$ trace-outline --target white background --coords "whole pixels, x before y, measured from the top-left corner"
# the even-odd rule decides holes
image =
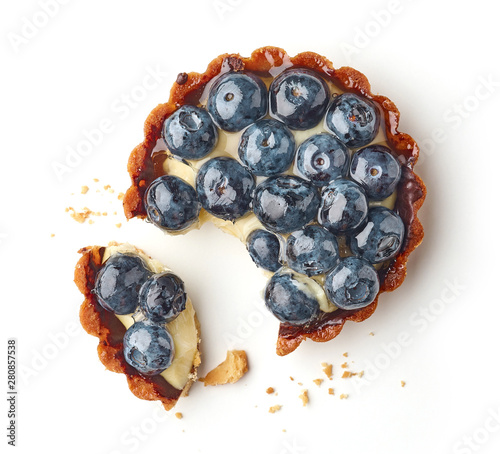
[[[59,1],[28,0],[2,3],[0,18],[1,200],[0,230],[3,372],[5,368],[7,337],[18,339],[18,452],[121,454],[139,452],[214,453],[218,452],[295,454],[300,453],[498,453],[500,448],[499,335],[498,147],[500,78],[498,21],[494,1],[465,2],[420,0],[292,1],[233,0],[181,1]],[[153,107],[166,100],[178,72],[203,71],[213,58],[228,51],[245,55],[264,45],[282,46],[291,56],[308,49],[328,57],[336,67],[351,65],[369,78],[373,91],[390,97],[401,111],[401,130],[413,135],[421,145],[423,155],[415,170],[427,183],[428,197],[419,215],[427,231],[424,242],[410,258],[407,281],[395,293],[382,295],[377,312],[363,324],[349,324],[338,338],[326,344],[303,343],[295,353],[281,359],[274,354],[278,322],[266,313],[259,293],[265,282],[240,243],[209,225],[184,237],[167,237],[153,227],[137,220],[126,222],[117,195],[129,186],[126,164],[131,149],[142,140],[143,122]],[[203,327],[203,375],[221,361],[229,348],[245,348],[250,359],[250,371],[238,384],[205,389],[200,383],[168,414],[157,403],[138,400],[128,391],[124,376],[105,371],[96,354],[97,340],[79,328],[78,313],[82,298],[72,281],[79,247],[112,241],[130,241],[173,268],[185,281]],[[107,217],[92,217],[94,225],[76,223],[64,210],[68,207],[109,212]],[[320,362],[334,363],[334,379],[317,386],[311,380],[324,377]],[[344,360],[353,372],[365,370],[364,378],[340,379]],[[2,446],[7,446],[7,409],[4,401],[1,414]],[[303,389],[309,389],[310,403],[304,408],[298,396]],[[150,71],[156,73],[156,83],[142,84]],[[78,147],[88,154],[78,159],[71,151]],[[270,405],[283,405],[279,413],[269,414]],[[0,389],[7,389],[6,372],[2,374]],[[91,188],[86,196],[79,193],[83,184]],[[95,143],[82,149],[89,135]],[[63,176],[53,169],[68,166]],[[264,392],[272,385],[279,395]],[[116,193],[103,190],[109,184]]]

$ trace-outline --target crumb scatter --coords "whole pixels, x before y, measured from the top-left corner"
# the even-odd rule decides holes
[[[282,406],[277,404],[278,405],[275,405],[269,408],[269,413],[273,413],[273,414],[280,410],[281,410]]]

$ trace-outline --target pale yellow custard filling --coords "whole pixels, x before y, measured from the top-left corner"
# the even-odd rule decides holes
[[[181,390],[186,386],[189,381],[195,379],[196,375],[192,368],[199,362],[199,354],[198,350],[199,336],[196,320],[195,312],[191,301],[188,296],[185,310],[181,312],[177,318],[166,325],[173,339],[175,352],[172,364],[166,370],[161,373],[162,377],[175,388]],[[142,251],[129,244],[121,244],[106,247],[103,257],[103,263],[112,255],[116,253],[129,253],[138,255],[144,260],[150,270],[155,273],[159,273],[170,270],[158,261],[151,258]],[[134,320],[131,315],[115,315],[127,329],[134,324]]]

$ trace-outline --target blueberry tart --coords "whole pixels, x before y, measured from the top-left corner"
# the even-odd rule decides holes
[[[159,400],[167,410],[171,409],[181,396],[187,395],[190,387],[197,378],[197,369],[200,363],[199,342],[199,326],[192,303],[186,293],[183,281],[170,270],[138,249],[129,244],[111,244],[105,247],[96,246],[80,249],[81,257],[75,269],[75,282],[85,299],[80,308],[80,320],[83,327],[88,333],[99,338],[98,353],[100,360],[108,370],[125,374],[131,391],[139,398],[147,400]]]
[[[398,131],[399,111],[388,98],[373,93],[365,75],[349,67],[335,68],[329,60],[313,52],[305,52],[292,57],[277,47],[265,47],[254,51],[248,59],[235,53],[222,55],[211,61],[204,73],[181,73],[173,85],[169,99],[155,108],[146,120],[144,141],[132,151],[128,163],[131,185],[123,199],[126,218],[143,218],[169,234],[184,234],[208,221],[238,238],[247,246],[250,257],[269,277],[262,301],[280,322],[276,353],[284,356],[296,349],[303,340],[328,341],[338,335],[346,321],[360,322],[373,314],[381,293],[395,290],[405,280],[408,256],[423,240],[423,228],[416,215],[426,196],[426,187],[413,170],[420,154],[416,142],[407,134]]]

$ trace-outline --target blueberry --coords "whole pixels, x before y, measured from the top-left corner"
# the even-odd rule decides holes
[[[164,122],[163,131],[163,137],[170,151],[174,154],[185,159],[198,160],[204,157],[211,152],[217,143],[218,135],[217,129],[214,124],[208,112],[201,108],[189,105],[184,105],[176,111]]]
[[[285,175],[269,178],[257,186],[254,197],[253,204],[254,213],[263,225],[270,230],[279,233],[288,233],[301,228],[310,222],[315,218],[319,205],[320,200],[316,188],[309,182],[299,177]]]
[[[281,243],[279,238],[274,234],[266,230],[260,229],[256,229],[247,237],[247,249],[254,263],[259,267],[274,272],[281,268],[282,264],[281,253]]]
[[[309,129],[317,125],[323,117],[326,111],[330,96],[329,89],[326,83],[319,75],[308,69],[287,69],[272,81],[270,88],[270,112],[272,116],[284,122],[289,128],[297,130],[304,130]]]
[[[319,314],[319,303],[317,294],[317,290],[322,288],[316,282],[311,279],[283,269],[272,276],[267,285],[265,291],[265,303],[267,307],[281,322],[291,325],[303,325],[314,320]]]
[[[401,166],[399,162],[391,153],[389,148],[379,145],[375,145],[366,147],[357,151],[353,156],[350,168],[350,174],[352,179],[356,181],[364,188],[367,195],[370,199],[377,200],[382,200],[390,196],[394,191],[401,177]]]
[[[226,157],[216,157],[206,162],[199,171],[196,180],[196,189],[198,196],[203,208],[213,215],[226,220],[234,220],[242,216],[249,211],[255,184],[254,178],[250,172],[242,166],[239,162],[232,158]]]
[[[299,147],[297,151],[296,163],[298,171],[307,179],[317,186],[323,186],[336,179],[347,175],[349,167],[349,154],[347,148],[336,138],[330,134],[322,133],[310,137],[303,142]]]
[[[359,309],[368,305],[374,301],[379,290],[379,279],[376,271],[368,261],[358,257],[347,257],[342,259],[338,265],[326,275],[324,286],[328,299],[339,308],[348,310]]]
[[[315,225],[309,225],[302,229],[291,233],[286,242],[286,258],[288,266],[297,272],[311,276],[325,273],[336,265],[339,259],[339,250],[336,237],[330,232],[321,226]]]
[[[267,90],[265,84],[256,76],[250,73],[225,73],[218,78],[213,85],[210,90],[207,103],[207,108],[210,113],[219,127],[224,130],[230,132],[237,132],[248,126],[265,115],[267,111]]]
[[[165,175],[158,178],[151,183],[146,192],[144,201],[148,219],[157,226],[168,231],[178,231],[187,228],[197,220],[201,206],[194,188],[181,179],[174,176]]]
[[[185,309],[187,296],[185,292],[183,281],[173,273],[167,271],[165,272],[152,275],[142,286],[139,293],[139,304],[145,316],[151,321],[155,323],[167,323],[173,320]]]
[[[136,311],[138,304],[138,297],[139,291],[142,285],[151,274],[145,263],[139,256],[132,254],[128,254],[116,253],[109,257],[100,270],[97,275],[93,292],[96,296],[98,301],[103,308],[115,314],[120,315],[130,314]]]
[[[125,333],[123,340],[124,355],[126,362],[144,375],[149,376],[160,374],[171,365],[174,355],[174,345],[172,337],[168,331],[164,326],[157,325],[147,321],[140,321],[133,324]]]
[[[379,130],[380,120],[379,114],[376,106],[370,101],[352,93],[345,93],[336,97],[330,106],[326,115],[326,127],[332,132],[345,144],[349,147],[360,147],[369,144],[376,136]]]
[[[400,217],[394,212],[383,206],[379,206],[370,209],[368,214],[367,223],[363,230],[356,234],[350,237],[350,246],[351,250],[354,254],[363,258],[374,264],[379,263],[393,258],[399,251],[402,245],[404,234],[404,224]]]
[[[273,119],[262,119],[253,124],[246,129],[241,136],[238,151],[239,156],[244,165],[255,175],[260,176],[272,176],[282,173],[290,167],[294,159],[295,149],[295,142],[294,137],[290,130],[282,123]]]
[[[362,188],[354,182],[344,179],[340,179],[332,182],[323,188],[321,196],[321,204],[318,213],[318,222],[326,228],[334,233],[341,234],[352,231],[363,225],[366,219],[368,212],[368,202],[365,194]]]

